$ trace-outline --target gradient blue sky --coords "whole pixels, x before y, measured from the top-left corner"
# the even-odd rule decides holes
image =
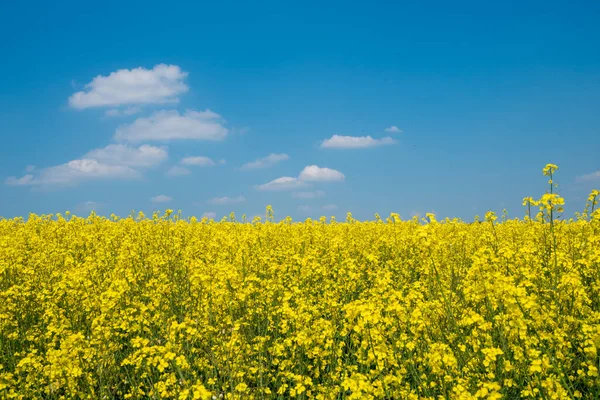
[[[600,8],[598,1],[458,2],[145,2],[0,2],[0,180],[0,216],[10,217],[35,213],[73,212],[127,215],[130,210],[182,209],[186,215],[263,214],[265,205],[272,204],[278,217],[290,215],[296,219],[332,214],[342,218],[348,210],[361,220],[397,211],[403,217],[434,210],[438,215],[470,219],[475,215],[507,208],[511,216],[523,216],[522,197],[542,194],[546,185],[540,169],[549,161],[561,166],[557,177],[569,213],[582,209],[589,190],[600,187]],[[322,143],[334,135],[373,138],[356,140],[357,145],[380,144],[362,148],[329,148]],[[152,80],[160,64],[171,65],[169,78],[158,85],[128,85],[142,74]],[[263,168],[241,168],[245,164],[271,154],[286,154]],[[262,185],[281,177],[300,187],[271,191]],[[203,156],[214,160],[215,166],[182,165],[183,158]],[[88,86],[97,75],[106,77],[118,70],[122,79],[103,80],[96,89]],[[188,175],[170,176],[172,166],[176,171],[189,171]],[[346,144],[354,139],[340,138],[328,143]],[[76,92],[85,92],[81,100],[72,100]],[[385,132],[394,125],[403,132]],[[195,139],[171,139],[184,134]],[[152,202],[160,195],[169,202]],[[88,171],[82,162],[95,163]],[[222,118],[210,117],[208,109]]]

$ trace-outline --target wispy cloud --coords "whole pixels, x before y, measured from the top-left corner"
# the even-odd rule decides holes
[[[105,204],[94,201],[87,201],[85,202],[80,204],[76,206],[76,210],[80,212],[87,212],[96,211],[103,207],[104,205]]]
[[[385,132],[392,133],[402,133],[402,130],[400,129],[396,126],[391,126],[389,127],[384,129]]]
[[[282,153],[278,154],[272,153],[267,156],[245,164],[242,167],[242,169],[254,169],[271,167],[280,162],[289,159],[289,155]]]
[[[287,190],[301,188],[312,182],[324,182],[343,181],[345,178],[344,174],[339,171],[333,169],[320,167],[316,165],[311,165],[304,168],[300,173],[298,177],[290,177],[286,176],[275,179],[267,183],[257,186],[257,190]]]
[[[587,182],[600,181],[600,171],[596,171],[591,173],[582,175],[577,177],[576,180],[578,182]]]
[[[226,196],[222,197],[220,197],[214,198],[209,200],[208,203],[214,205],[226,205],[237,204],[245,202],[246,200],[244,196],[240,196],[231,198]]]
[[[306,183],[302,181],[295,177],[280,177],[269,182],[258,186],[257,189],[259,190],[268,191],[285,190],[294,189],[302,187],[306,185]]]
[[[209,219],[216,219],[216,213],[212,211],[208,211],[208,212],[203,213],[202,217],[205,217]]]
[[[386,137],[379,139],[375,139],[370,136],[364,136],[360,137],[350,136],[334,135],[330,138],[325,140],[321,143],[321,148],[334,149],[353,149],[375,147],[397,144],[396,140],[390,137]]]
[[[178,95],[188,91],[188,86],[183,82],[188,74],[182,71],[180,67],[176,65],[159,64],[150,69],[140,67],[132,69],[121,69],[113,72],[106,76],[97,75],[90,83],[85,85],[84,90],[75,93],[69,97],[69,106],[78,109],[84,109],[94,107],[116,107],[124,105],[175,103],[179,101]]]
[[[158,195],[151,198],[151,202],[154,203],[158,204],[159,203],[165,203],[169,202],[173,200],[172,197],[166,195],[160,194],[162,195]]]
[[[7,178],[5,182],[8,185],[22,186],[35,185],[72,185],[83,181],[105,179],[122,180],[139,178],[141,174],[137,168],[148,168],[156,165],[168,158],[167,148],[143,145],[136,148],[123,145],[110,145],[103,148],[94,149],[83,155],[80,159],[76,159],[63,164],[37,170],[20,178],[12,177]]]
[[[213,166],[217,164],[210,158],[205,156],[194,156],[192,157],[186,157],[181,160],[181,164],[183,165],[194,166]]]
[[[175,110],[164,110],[154,112],[151,116],[137,119],[132,123],[122,125],[117,128],[114,136],[115,140],[131,142],[152,141],[193,140],[219,141],[225,139],[229,133],[228,129],[223,126],[224,122],[219,115],[207,109],[204,111],[198,111],[188,110],[181,114]]]

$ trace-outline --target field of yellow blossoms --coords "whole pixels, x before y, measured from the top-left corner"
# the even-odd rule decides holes
[[[368,222],[319,220],[275,222],[270,207],[264,220],[236,222],[233,215],[221,222],[183,218],[169,210],[163,215],[119,217],[52,215],[0,220],[0,398],[38,399],[223,399],[236,398],[401,399],[600,398],[600,211],[596,210],[600,192],[592,191],[585,210],[570,221],[560,216],[564,200],[555,193],[552,176],[557,167],[549,164],[543,171],[550,179],[549,191],[539,199],[525,198],[525,218],[511,219],[491,213],[473,223],[451,220],[436,221],[435,215],[404,221],[396,214]]]

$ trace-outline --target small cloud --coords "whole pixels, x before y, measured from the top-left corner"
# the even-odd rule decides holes
[[[75,93],[69,97],[69,104],[72,108],[81,109],[96,107],[115,107],[123,105],[144,104],[154,104],[175,103],[179,102],[178,95],[188,91],[188,86],[183,82],[189,73],[182,71],[178,65],[159,64],[150,69],[140,67],[132,69],[121,69],[113,72],[106,76],[97,75],[90,83],[85,85],[84,90]]]
[[[208,110],[202,111],[187,110],[182,114],[175,110],[165,110],[157,111],[148,117],[138,118],[132,123],[119,126],[116,130],[114,136],[115,140],[131,142],[152,141],[189,140],[199,140],[218,141],[223,140],[227,137],[229,130],[223,126],[224,121],[219,115],[207,109]]]
[[[36,168],[35,165],[27,165],[25,169],[26,172],[30,173],[34,171],[35,171]]]
[[[79,211],[82,212],[88,212],[95,211],[99,209],[103,206],[103,204],[95,201],[87,201],[79,205],[75,208]]]
[[[391,126],[389,127],[384,129],[385,132],[392,133],[402,133],[403,131],[396,126]]]
[[[182,176],[190,174],[192,172],[188,169],[180,166],[173,166],[167,171],[166,175],[171,177]]]
[[[203,213],[202,217],[205,217],[209,219],[216,219],[216,212],[208,211],[210,212],[207,212]]]
[[[217,164],[224,165],[226,164],[226,160],[225,159],[221,159],[217,162],[219,163]]]
[[[180,163],[183,165],[194,166],[203,166],[203,167],[216,165],[216,164],[211,158],[203,156],[196,156],[192,157],[187,157],[182,159]]]
[[[379,139],[375,139],[370,136],[355,137],[351,136],[334,135],[330,138],[325,140],[321,143],[321,148],[353,149],[362,148],[367,148],[381,146],[392,145],[397,143],[397,141],[391,137],[387,137]]]
[[[577,182],[592,182],[598,180],[600,181],[600,170],[595,172],[579,176],[576,179]]]
[[[281,177],[257,187],[260,190],[286,190],[299,188],[305,186],[310,182],[321,182],[342,181],[346,178],[341,172],[333,169],[320,167],[316,165],[312,165],[304,168],[300,173],[298,177]]]
[[[316,165],[312,165],[304,168],[301,172],[298,178],[302,181],[310,182],[323,181],[343,181],[346,177],[341,172],[333,169],[327,168],[321,168]]]
[[[325,192],[321,190],[318,190],[314,191],[310,191],[296,192],[292,193],[292,197],[302,199],[313,199],[325,196]]]
[[[162,195],[158,195],[151,198],[151,202],[154,203],[158,204],[159,203],[165,203],[169,202],[173,200],[172,197],[171,197],[164,195],[160,194]]]
[[[338,209],[338,206],[334,204],[328,204],[321,207],[321,208],[326,211],[334,211]]]
[[[265,168],[273,166],[279,162],[290,159],[288,155],[283,153],[278,154],[272,153],[267,156],[245,164],[242,167],[242,169],[252,169]]]
[[[298,211],[305,213],[310,213],[312,209],[310,206],[306,205],[302,205],[298,206]]]
[[[236,197],[232,198],[226,196],[224,197],[214,198],[208,201],[209,204],[218,205],[226,205],[237,204],[242,203],[246,201],[245,197],[241,196]]]
[[[258,186],[258,190],[269,191],[286,190],[293,189],[305,186],[305,182],[302,181],[297,178],[293,177],[280,177],[269,182]]]

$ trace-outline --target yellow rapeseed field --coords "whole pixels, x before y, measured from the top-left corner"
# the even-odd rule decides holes
[[[182,218],[176,213],[117,217],[50,215],[0,220],[0,398],[37,399],[222,399],[235,398],[401,399],[600,398],[599,358],[600,336],[600,213],[597,209],[599,191],[592,191],[585,210],[569,221],[561,217],[563,199],[556,194],[552,178],[557,166],[549,165],[543,171],[550,179],[548,192],[538,199],[524,198],[525,218],[512,219],[489,212],[481,221],[436,220],[434,215],[403,221],[397,214],[367,222],[325,220],[275,222],[270,206],[264,220],[236,222],[233,215],[221,222]]]

